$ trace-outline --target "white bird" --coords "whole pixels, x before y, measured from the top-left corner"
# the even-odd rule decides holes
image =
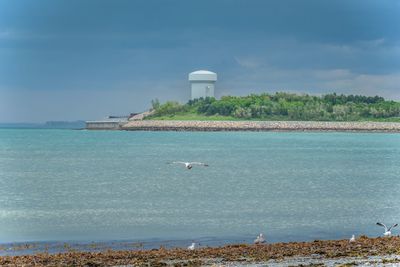
[[[354,234],[353,234],[349,241],[351,243],[356,241],[355,236]]]
[[[204,166],[202,167],[207,167],[210,165],[200,162],[183,162],[177,161],[179,162],[172,162],[172,164],[181,164],[185,165],[186,168],[190,170],[191,168],[192,170],[193,165]]]
[[[194,250],[196,245],[196,243],[192,243],[190,246],[189,245],[187,249],[190,250]]]
[[[254,244],[258,244],[265,243],[266,241],[263,234],[261,232],[254,241]]]
[[[384,227],[385,230],[384,235],[385,236],[390,237],[392,235],[391,230],[393,228],[398,226],[398,224],[397,223],[388,228],[387,227],[385,224],[378,222],[377,221],[377,225]]]

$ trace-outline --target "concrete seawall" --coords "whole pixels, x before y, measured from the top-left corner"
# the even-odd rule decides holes
[[[120,127],[126,123],[127,122],[121,122],[103,121],[87,121],[86,124],[86,129],[91,130],[117,130],[122,128]]]
[[[121,126],[121,130],[134,130],[157,131],[353,131],[376,132],[400,132],[400,123],[396,122],[325,122],[303,121],[178,121],[156,120],[144,120],[142,121],[131,121]]]

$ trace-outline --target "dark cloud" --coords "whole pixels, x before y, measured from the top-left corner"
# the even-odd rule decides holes
[[[219,0],[189,1],[167,0],[120,1],[92,0],[57,0],[25,1],[3,0],[0,4],[0,93],[3,99],[11,95],[9,91],[40,92],[41,98],[34,98],[39,107],[42,103],[55,101],[55,94],[78,96],[81,91],[87,98],[92,91],[125,104],[113,92],[131,92],[142,97],[132,99],[132,105],[143,108],[143,103],[157,97],[184,100],[182,92],[188,91],[187,73],[196,69],[210,69],[219,73],[217,89],[221,93],[247,94],[256,91],[283,88],[287,90],[307,91],[316,93],[336,91],[352,93],[381,94],[385,96],[400,99],[399,90],[396,83],[400,74],[400,7],[399,1],[347,0],[330,1],[310,0],[277,0],[271,1]],[[110,111],[101,105],[95,108],[83,105],[77,105],[74,114],[81,114],[82,118]],[[25,120],[21,114],[13,116],[3,110],[0,121],[10,118]],[[13,94],[9,101],[25,101],[24,94]],[[47,119],[44,111],[34,116],[35,120],[39,118]],[[124,111],[132,107],[123,106]],[[378,81],[383,83],[380,88]]]
[[[152,32],[178,34],[183,31],[191,31],[201,33],[211,33],[212,37],[216,38],[222,33],[221,40],[226,36],[231,38],[250,35],[262,34],[266,36],[287,35],[300,39],[333,42],[344,42],[385,38],[391,41],[398,41],[400,20],[399,11],[399,3],[395,1],[387,1],[359,0],[349,1],[343,0],[331,1],[309,0],[305,1],[289,0],[275,0],[271,1],[255,0],[249,2],[244,0],[228,1],[221,0],[187,1],[174,0],[132,1],[124,0],[116,1],[95,0],[81,1],[75,0],[17,1],[9,0],[0,2],[0,25],[6,28],[17,29],[27,33],[72,35],[91,34],[136,34]]]

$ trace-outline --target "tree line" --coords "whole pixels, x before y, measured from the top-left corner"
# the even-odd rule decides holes
[[[279,118],[291,120],[343,121],[400,117],[400,103],[395,101],[389,101],[379,96],[346,95],[333,93],[320,96],[314,96],[306,94],[297,94],[281,92],[273,94],[264,93],[262,94],[253,94],[246,96],[224,96],[218,100],[211,97],[189,100],[185,105],[171,100],[161,105],[158,100],[152,100],[152,106],[155,111],[153,117],[164,116],[172,116],[180,114],[218,115],[234,117],[240,119],[268,119]]]

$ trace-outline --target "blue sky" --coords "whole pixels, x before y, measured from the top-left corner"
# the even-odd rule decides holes
[[[216,95],[245,95],[251,93],[285,91],[314,94],[333,92],[349,94],[382,95],[386,98],[400,100],[400,1],[340,0],[334,1],[312,0],[241,0],[204,0],[200,1],[154,0],[113,1],[91,0],[40,0],[36,1],[0,0],[0,122],[37,122],[51,120],[97,119],[110,114],[124,114],[141,111],[149,107],[151,99],[186,101],[190,95],[187,73],[199,69],[208,69],[218,73],[219,79],[216,85]]]

